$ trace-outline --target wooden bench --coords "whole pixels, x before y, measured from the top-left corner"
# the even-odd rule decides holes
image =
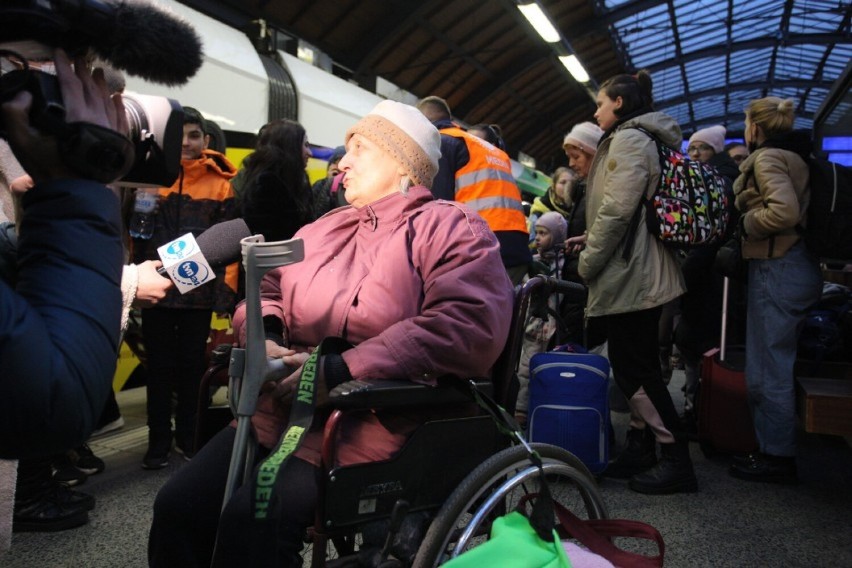
[[[806,432],[812,433],[837,435],[852,439],[852,381],[832,378],[797,377],[797,386],[798,414],[801,423]]]

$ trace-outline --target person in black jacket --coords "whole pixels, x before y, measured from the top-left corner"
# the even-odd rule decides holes
[[[243,217],[253,234],[262,234],[268,242],[290,239],[299,228],[313,220],[312,195],[305,168],[311,155],[305,130],[298,122],[282,119],[267,124],[262,130],[254,153],[247,157],[244,178]]]
[[[342,177],[338,164],[345,154],[345,147],[338,145],[332,152],[327,162],[327,172],[326,177],[316,181],[311,188],[312,197],[313,219],[317,219],[326,213],[338,207],[349,204],[345,201],[345,190],[342,186]]]
[[[28,120],[33,95],[24,90],[2,105],[2,119],[13,151],[36,185],[23,196],[23,217],[19,225],[18,263],[15,283],[0,282],[0,439],[0,457],[11,458],[58,453],[80,445],[89,437],[102,411],[114,374],[121,314],[121,290],[122,251],[118,199],[105,185],[85,178],[77,164],[66,163],[55,138],[33,129]],[[75,71],[65,53],[58,50],[55,61],[57,75],[66,108],[66,121],[89,123],[120,131],[120,120],[126,130],[126,118],[120,96],[110,97],[102,73],[91,74],[83,58],[75,61]]]
[[[680,320],[675,331],[675,343],[680,351],[684,366],[686,379],[684,387],[685,396],[683,417],[686,427],[694,431],[695,425],[694,399],[698,386],[698,368],[702,354],[717,345],[720,341],[723,279],[713,268],[716,254],[736,225],[736,210],[734,206],[733,183],[739,174],[737,164],[724,150],[726,128],[720,124],[696,131],[690,138],[687,150],[691,159],[703,161],[714,167],[724,180],[730,214],[726,238],[712,245],[691,250],[681,266],[688,291],[681,298]],[[742,320],[732,316],[728,330],[728,344],[742,343]],[[731,301],[742,302],[741,283],[734,282],[731,288]],[[731,315],[742,314],[745,310],[728,310]]]

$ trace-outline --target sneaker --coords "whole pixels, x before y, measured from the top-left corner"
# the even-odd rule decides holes
[[[76,456],[77,454],[76,468],[88,475],[93,475],[104,471],[105,467],[105,462],[94,454],[86,443],[75,449]]]
[[[195,453],[193,450],[188,447],[184,447],[176,443],[175,449],[176,453],[182,456],[184,460],[189,461],[194,457]]]
[[[143,459],[142,468],[149,470],[155,470],[165,468],[169,463],[169,451],[164,452],[153,450],[149,448]]]
[[[148,449],[143,459],[142,468],[150,470],[162,469],[167,466],[169,462],[169,457],[171,446],[171,435],[169,432],[168,436],[154,437],[149,434],[149,438]]]
[[[76,467],[68,454],[63,454],[55,458],[52,465],[53,474],[52,476],[54,480],[68,487],[82,485],[88,478],[87,474]]]
[[[177,436],[175,446],[175,451],[182,456],[186,461],[190,461],[195,456],[194,441],[192,437],[181,438]]]
[[[108,423],[92,432],[90,436],[92,438],[97,437],[116,430],[120,429],[124,426],[125,422],[122,416],[119,416],[118,418]]]
[[[13,532],[54,532],[82,526],[88,522],[88,512],[94,505],[94,498],[80,492],[73,491],[62,485],[57,483],[54,488],[44,495],[36,499],[15,503],[13,518]],[[88,497],[92,500],[82,499],[78,496]]]

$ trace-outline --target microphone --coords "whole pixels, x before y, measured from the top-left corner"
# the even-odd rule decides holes
[[[241,260],[242,254],[241,240],[253,235],[242,217],[213,225],[199,235],[197,242],[207,261],[215,268],[219,268]]]
[[[183,85],[197,72],[203,61],[201,40],[191,25],[177,16],[149,3],[123,0],[4,0],[0,10],[0,42],[32,40],[48,46],[64,48],[70,55],[84,54],[90,49],[113,66],[132,75],[169,86]]]
[[[148,80],[170,86],[183,84],[198,71],[203,62],[201,40],[193,28],[175,15],[167,13],[150,4],[125,2],[120,2],[114,5],[108,4],[113,10],[104,18],[99,18],[100,27],[79,27],[88,31],[91,45],[96,53],[119,69]],[[97,5],[102,3],[92,0],[86,0],[83,5]]]
[[[157,269],[159,274],[172,280],[179,293],[184,294],[205,284],[215,278],[214,270],[240,260],[241,256],[241,239],[252,235],[244,219],[234,219],[213,225],[202,233],[197,239],[193,237],[192,233],[188,233],[156,249],[164,266]]]

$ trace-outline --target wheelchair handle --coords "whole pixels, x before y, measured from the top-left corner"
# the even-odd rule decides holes
[[[586,305],[587,287],[579,283],[558,279],[551,276],[537,275],[526,282],[516,292],[515,304],[518,308],[513,315],[510,330],[511,344],[504,350],[495,368],[500,368],[504,370],[501,376],[495,376],[494,381],[497,389],[496,398],[500,404],[504,403],[513,374],[517,372],[520,361],[520,352],[528,313],[533,293],[539,291],[548,295],[557,292],[564,295],[569,301]]]
[[[572,301],[581,302],[585,302],[587,294],[587,287],[582,284],[570,281],[558,279],[552,276],[539,275],[535,278],[543,280],[543,284],[539,284],[539,286],[544,286],[549,295],[555,292],[564,295]]]

